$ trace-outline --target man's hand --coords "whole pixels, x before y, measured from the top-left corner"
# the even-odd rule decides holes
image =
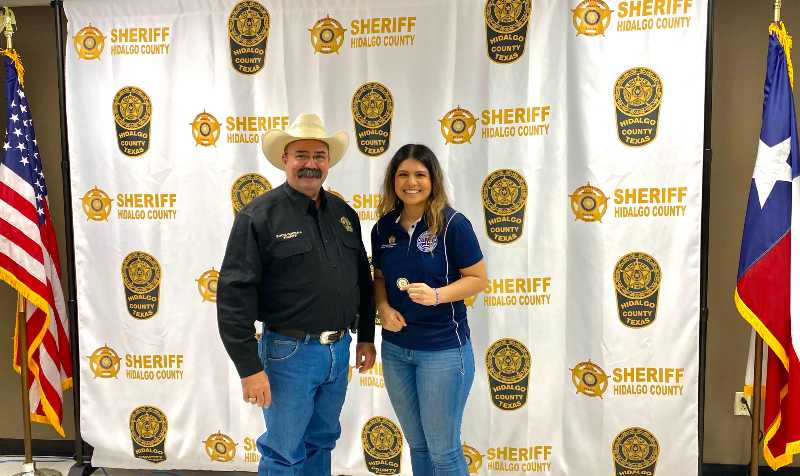
[[[271,394],[270,385],[266,373],[262,370],[257,373],[241,379],[243,395],[243,401],[262,407],[268,407],[271,403]]]
[[[404,317],[396,310],[387,304],[381,307],[379,311],[379,314],[382,327],[387,330],[393,332],[397,332],[407,325],[406,324]]]
[[[359,373],[364,373],[370,370],[374,365],[376,358],[376,350],[374,344],[365,342],[366,343],[358,343],[356,347],[356,355],[355,366],[359,371]]]

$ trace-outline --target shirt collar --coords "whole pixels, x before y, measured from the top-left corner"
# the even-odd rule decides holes
[[[304,194],[291,187],[288,183],[284,183],[284,190],[286,194],[290,199],[293,205],[299,210],[304,212],[316,207],[314,201]],[[328,201],[324,189],[320,188],[319,196],[320,198],[320,209],[322,210],[326,209],[327,201]]]
[[[419,218],[413,223],[410,225],[414,226],[421,222],[424,217],[424,215]],[[395,217],[394,223],[399,224],[399,222],[401,218],[401,214],[399,213],[398,213],[396,219]]]
[[[420,232],[420,230],[427,230],[428,225],[425,217],[425,213],[416,221],[411,225],[414,225],[413,234]],[[394,219],[391,222],[398,228],[406,232],[400,224],[401,213],[402,209],[397,209],[397,208],[389,213],[390,220],[393,216]]]

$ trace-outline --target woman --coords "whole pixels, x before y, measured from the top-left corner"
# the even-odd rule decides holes
[[[383,185],[383,195],[378,207],[381,217],[372,230],[372,253],[375,270],[375,297],[383,329],[381,350],[385,383],[390,399],[410,447],[413,475],[418,476],[468,475],[461,447],[460,427],[467,398],[474,376],[474,359],[463,299],[481,291],[486,285],[485,263],[475,234],[467,217],[449,207],[443,184],[443,175],[439,162],[431,150],[423,145],[408,144],[399,149],[389,163]]]

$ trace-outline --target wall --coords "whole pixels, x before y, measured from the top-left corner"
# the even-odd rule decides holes
[[[726,0],[716,2],[715,13],[712,143],[714,157],[711,172],[711,197],[709,272],[709,309],[706,386],[707,396],[705,408],[705,461],[715,463],[744,464],[749,461],[750,433],[750,419],[732,416],[734,392],[741,390],[746,364],[750,331],[744,320],[740,318],[732,298],[736,283],[740,242],[746,204],[758,141],[762,108],[768,24],[772,17],[772,1]],[[795,36],[795,45],[800,37],[800,2],[783,2],[782,18]],[[798,104],[799,78],[795,72],[795,100]],[[796,65],[800,65],[800,58],[796,48],[793,55]]]

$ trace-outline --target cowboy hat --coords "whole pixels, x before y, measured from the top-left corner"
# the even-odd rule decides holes
[[[343,131],[330,135],[326,130],[321,120],[316,114],[306,113],[300,113],[287,130],[273,129],[266,132],[262,135],[262,150],[268,161],[281,170],[285,169],[282,157],[285,152],[286,146],[292,142],[305,139],[319,140],[327,144],[329,149],[329,167],[334,166],[342,157],[346,151],[349,140],[348,135]]]

